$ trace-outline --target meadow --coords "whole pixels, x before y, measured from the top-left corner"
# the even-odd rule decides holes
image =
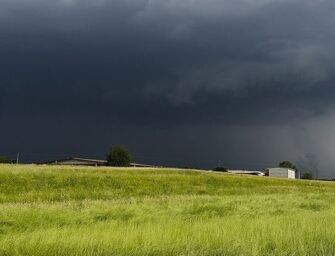
[[[277,179],[266,177],[248,177],[188,170],[166,169],[151,169],[72,167],[23,165],[0,165],[0,255],[177,255],[253,255],[335,255],[335,184],[328,182]]]

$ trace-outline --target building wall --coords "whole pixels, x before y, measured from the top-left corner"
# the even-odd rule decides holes
[[[288,178],[295,179],[296,177],[296,172],[294,170],[290,170],[289,168],[288,173]]]

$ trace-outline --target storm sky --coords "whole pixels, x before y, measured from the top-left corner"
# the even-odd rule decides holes
[[[1,133],[0,154],[14,157],[19,151],[24,162],[74,156],[103,158],[110,146],[120,144],[127,146],[138,162],[166,165],[211,168],[220,163],[226,167],[256,169],[274,166],[283,160],[292,160],[303,170],[317,171],[322,178],[335,178],[335,47],[335,2],[329,0],[88,0],[0,0],[0,129]]]

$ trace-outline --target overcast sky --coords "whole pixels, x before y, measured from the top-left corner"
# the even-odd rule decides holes
[[[263,168],[276,165],[282,160],[291,160],[306,170],[318,170],[320,177],[335,178],[335,50],[335,2],[329,0],[84,0],[0,0],[0,128],[1,134],[0,155],[14,156],[18,150],[25,161],[50,159],[68,156],[103,157],[111,145],[122,144],[130,148],[137,161],[147,163],[212,168],[221,160],[222,165],[233,168]]]

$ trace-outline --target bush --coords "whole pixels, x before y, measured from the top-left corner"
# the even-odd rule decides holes
[[[132,162],[132,157],[129,151],[125,147],[121,146],[115,146],[114,148],[113,146],[107,155],[107,163],[109,166],[113,166],[126,167],[130,166],[131,160]]]
[[[10,158],[6,157],[0,156],[0,164],[6,164],[13,163],[13,162]]]
[[[217,167],[213,169],[213,171],[222,172],[226,172],[229,170],[227,168],[223,167]]]
[[[301,179],[303,179],[312,180],[313,178],[313,177],[312,173],[308,172],[306,172],[302,174]]]

